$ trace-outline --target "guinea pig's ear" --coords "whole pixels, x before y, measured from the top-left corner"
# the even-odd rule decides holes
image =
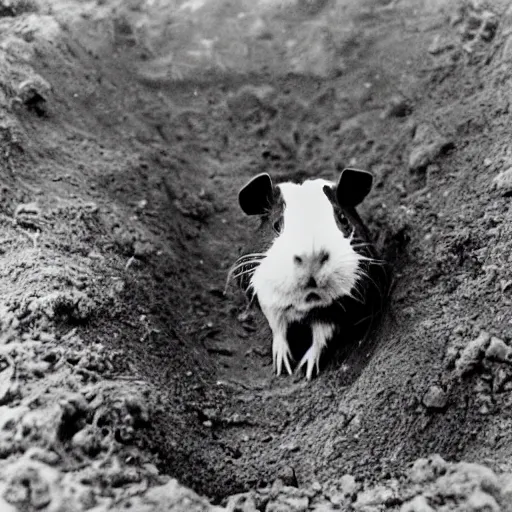
[[[250,180],[239,192],[238,198],[241,209],[248,215],[262,215],[267,211],[273,200],[273,186],[271,178],[268,173],[261,173]]]
[[[347,168],[341,172],[336,188],[336,196],[338,203],[342,206],[355,207],[361,203],[371,190],[373,181],[373,176],[369,171]]]

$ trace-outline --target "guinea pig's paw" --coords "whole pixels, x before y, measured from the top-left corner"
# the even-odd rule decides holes
[[[308,380],[311,380],[313,373],[314,368],[316,367],[317,376],[319,372],[319,365],[321,352],[321,348],[316,345],[317,344],[312,344],[311,346],[304,355],[300,362],[297,366],[297,370],[300,370],[306,364],[306,376]]]
[[[284,337],[278,336],[273,339],[273,365],[277,375],[279,376],[281,374],[283,363],[289,375],[292,375],[292,371],[290,362],[291,356],[290,349],[288,343]]]

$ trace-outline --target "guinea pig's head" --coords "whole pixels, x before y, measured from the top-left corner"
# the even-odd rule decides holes
[[[260,233],[262,246],[260,253],[251,255],[258,258],[258,263],[251,272],[249,287],[257,297],[260,305],[268,310],[289,311],[292,317],[299,317],[314,308],[328,306],[345,295],[353,296],[361,273],[360,263],[366,258],[355,250],[353,234],[354,230],[348,219],[355,208],[371,190],[373,178],[369,172],[353,169],[343,169],[337,183],[321,179],[307,180],[300,184],[287,182],[274,185],[270,176],[264,173],[253,178],[239,191],[239,204],[246,215],[260,215],[262,220]]]

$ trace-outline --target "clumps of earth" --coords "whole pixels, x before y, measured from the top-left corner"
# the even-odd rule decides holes
[[[390,479],[385,483],[375,486],[365,486],[348,474],[340,477],[337,489],[325,489],[318,483],[307,489],[300,489],[286,484],[281,480],[276,481],[271,488],[231,497],[227,505],[227,510],[237,512],[268,510],[273,511],[305,511],[310,510],[330,512],[336,510],[350,510],[368,512],[384,510],[396,510],[406,512],[510,510],[511,486],[512,475],[508,474],[497,475],[487,467],[477,464],[465,462],[457,463],[447,463],[440,455],[416,460],[400,479]]]
[[[6,510],[29,510],[46,508],[50,510],[87,510],[103,502],[101,488],[107,486],[119,488],[129,484],[158,481],[158,471],[148,458],[133,446],[135,432],[148,423],[147,395],[151,392],[142,385],[136,386],[132,384],[128,393],[122,381],[105,382],[114,367],[115,354],[106,351],[102,344],[86,345],[73,329],[61,336],[46,332],[30,338],[14,334],[5,338],[1,356],[0,454],[4,462],[2,466],[2,506]]]
[[[512,11],[507,1],[333,0],[241,1],[185,0],[0,0],[0,508],[1,512],[162,511],[288,512],[341,510],[367,512],[512,511],[511,419],[512,359],[510,241],[512,237],[512,134],[509,105]],[[236,200],[238,189],[257,172],[269,172],[276,181],[321,177],[336,180],[340,169],[350,166],[368,169],[375,175],[375,186],[361,212],[379,249],[395,270],[387,317],[371,341],[327,367],[310,384],[299,374],[280,378],[273,376],[269,329],[260,313],[225,282],[231,264],[253,244],[257,221],[243,217]]]

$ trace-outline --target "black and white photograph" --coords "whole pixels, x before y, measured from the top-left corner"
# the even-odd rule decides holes
[[[508,0],[0,0],[0,512],[512,512],[512,112],[512,2]]]

